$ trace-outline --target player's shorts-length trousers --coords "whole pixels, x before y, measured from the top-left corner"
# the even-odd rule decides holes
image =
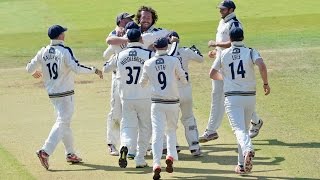
[[[238,144],[238,163],[243,165],[243,161],[244,161],[243,157],[245,152],[249,151],[253,151],[253,147],[250,136],[249,135],[250,121],[254,112],[255,108],[256,100],[256,96],[227,96],[225,99],[225,109],[229,119],[230,124],[236,136]]]
[[[166,142],[167,140],[167,154],[168,156],[172,156],[175,160],[178,160],[178,155],[176,149],[176,134],[177,126],[179,111],[179,103],[171,104],[156,103],[152,103],[151,108],[152,133],[152,146],[153,162],[153,166],[161,166],[160,161],[162,156],[163,144],[163,139],[165,133],[167,137]]]
[[[55,98],[50,98],[51,101],[54,107],[55,112],[56,116],[56,121],[53,126],[48,137],[45,142],[45,143],[42,148],[47,153],[50,155],[53,153],[58,143],[59,143],[61,139],[65,147],[66,154],[70,153],[74,153],[73,142],[73,138],[72,131],[70,126],[72,115],[73,117],[74,109],[74,96],[72,95],[70,96],[61,97]]]

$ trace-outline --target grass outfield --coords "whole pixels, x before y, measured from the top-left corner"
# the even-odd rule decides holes
[[[46,138],[54,122],[53,108],[39,80],[35,80],[25,72],[24,67],[40,48],[48,43],[46,32],[49,25],[56,23],[68,26],[67,45],[72,47],[77,57],[83,62],[101,67],[103,62],[101,55],[105,47],[104,38],[114,27],[115,15],[123,11],[135,12],[144,1],[133,1],[118,0],[116,5],[113,1],[98,0],[90,1],[81,0],[56,3],[48,0],[10,0],[0,0],[0,28],[0,97],[1,101],[0,140],[0,179],[150,179],[152,169],[134,169],[134,161],[130,161],[127,169],[118,168],[117,157],[106,156],[105,131],[105,117],[109,109],[110,75],[106,73],[104,81],[93,75],[86,76],[81,75],[76,78],[76,109],[73,119],[72,127],[75,137],[75,145],[86,163],[78,165],[70,165],[65,162],[63,146],[60,142],[50,161],[50,171],[45,171],[41,166],[35,154]],[[245,29],[246,44],[259,50],[264,58],[269,69],[270,83],[273,92],[266,98],[262,92],[261,82],[258,80],[257,111],[265,121],[261,134],[253,141],[256,151],[253,173],[245,176],[235,175],[233,171],[237,156],[235,138],[225,117],[219,132],[220,138],[216,141],[203,144],[204,158],[190,158],[183,135],[182,127],[178,128],[179,141],[183,148],[173,174],[161,173],[162,179],[222,179],[227,177],[235,179],[239,178],[250,179],[305,179],[320,178],[319,168],[320,160],[319,124],[320,90],[320,57],[320,27],[318,21],[320,17],[319,7],[320,1],[308,0],[280,0],[258,1],[251,0],[241,1],[235,0],[237,7],[236,12]],[[178,30],[184,45],[197,44],[205,55],[207,51],[206,45],[208,40],[213,38],[219,17],[218,10],[214,8],[220,1],[154,1],[147,2],[158,11],[159,17],[158,26]],[[205,129],[209,113],[211,84],[208,73],[212,60],[207,59],[203,64],[194,63],[190,64],[191,80],[193,84],[194,111],[197,118],[200,134]],[[151,166],[152,160],[149,155],[147,161]]]

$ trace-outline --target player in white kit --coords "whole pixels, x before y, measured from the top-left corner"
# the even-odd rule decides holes
[[[110,111],[107,117],[106,138],[109,151],[109,155],[117,156],[120,154],[115,146],[120,144],[120,134],[119,127],[120,129],[121,109],[121,104],[120,100],[118,82],[116,78],[116,72],[115,69],[112,73],[111,91],[110,102]],[[116,18],[116,23],[117,27],[107,37],[106,41],[113,37],[118,37],[116,30],[119,28],[124,28],[130,21],[131,23],[134,16],[134,14],[130,14],[126,12],[118,14]],[[111,62],[111,57],[116,54],[120,53],[122,50],[126,48],[126,44],[116,45],[112,45],[108,44],[108,48],[104,51],[103,55],[104,59],[110,60]],[[109,72],[108,67],[107,68],[109,61],[104,65],[104,72]]]
[[[151,59],[146,61],[143,68],[143,73],[139,83],[144,87],[150,82],[151,88],[151,98],[152,102],[151,109],[152,133],[152,144],[153,166],[153,173],[154,171],[153,179],[160,179],[161,166],[160,162],[162,155],[164,133],[167,135],[167,145],[168,153],[166,159],[166,165],[167,163],[166,172],[173,173],[173,160],[178,160],[178,155],[176,149],[176,133],[179,110],[179,92],[177,82],[179,80],[184,83],[187,83],[185,73],[182,69],[178,58],[167,55],[168,39],[166,38],[159,38],[154,44],[156,51],[156,55]]]
[[[58,143],[62,140],[65,147],[66,158],[67,162],[76,163],[80,162],[83,160],[76,155],[73,145],[73,137],[70,125],[72,116],[74,111],[74,73],[83,73],[88,74],[97,73],[102,79],[103,77],[102,72],[94,67],[87,67],[79,63],[79,62],[74,56],[72,50],[68,47],[64,46],[64,40],[65,36],[64,32],[68,29],[58,25],[53,25],[48,30],[48,35],[51,40],[50,44],[38,51],[37,55],[27,64],[26,68],[27,72],[32,74],[33,77],[38,78],[43,77],[44,85],[55,110],[57,118],[45,143],[39,151],[37,151],[37,155],[43,167],[48,169],[49,165],[48,161],[49,157],[54,151]]]
[[[193,109],[192,91],[191,82],[189,78],[189,62],[192,61],[198,62],[200,63],[204,61],[204,59],[201,53],[194,45],[190,47],[179,47],[179,42],[173,42],[169,51],[168,54],[176,56],[179,60],[182,68],[185,72],[188,83],[184,84],[178,81],[178,86],[180,98],[181,121],[184,127],[185,131],[185,136],[189,146],[190,151],[193,156],[200,156],[202,153],[200,149],[198,138],[199,135],[196,120],[194,116]],[[175,32],[173,32],[168,35],[168,38],[170,38],[173,36],[179,38],[179,35]]]
[[[217,30],[216,39],[215,41],[212,40],[208,42],[208,47],[215,47],[215,49],[209,52],[209,57],[214,58],[220,54],[222,50],[231,46],[230,38],[229,37],[229,33],[233,28],[237,27],[242,28],[241,23],[237,19],[234,11],[236,7],[233,1],[229,0],[225,0],[220,3],[218,7],[220,11],[222,18],[219,23]],[[212,140],[219,138],[217,131],[221,124],[223,118],[224,112],[224,107],[223,84],[223,80],[212,80],[212,97],[210,114],[207,127],[205,132],[199,138],[199,142],[203,143]],[[263,122],[255,112],[252,118],[252,130],[250,131],[251,137],[257,136],[261,127]]]
[[[224,80],[225,109],[231,126],[237,139],[238,145],[238,164],[235,169],[236,173],[242,174],[251,172],[253,164],[252,160],[255,154],[249,133],[249,129],[250,121],[255,110],[256,98],[256,80],[255,76],[254,65],[258,66],[261,77],[264,84],[263,88],[266,96],[270,93],[270,88],[268,84],[267,68],[259,53],[254,49],[245,47],[242,41],[244,37],[242,28],[235,28],[230,31],[231,47],[222,51],[215,60],[210,72],[210,77],[215,80]]]

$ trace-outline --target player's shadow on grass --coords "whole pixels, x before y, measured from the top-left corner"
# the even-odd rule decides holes
[[[280,141],[276,139],[266,139],[264,140],[255,140],[253,141],[254,145],[266,145],[271,146],[269,145],[278,146],[286,146],[292,148],[320,148],[320,143],[318,142],[311,142],[295,143],[288,143],[281,141]]]
[[[120,171],[125,173],[129,173],[142,174],[150,173],[152,172],[152,168],[148,167],[144,168],[132,168],[134,167],[121,168],[117,166],[100,165],[87,163],[85,162],[80,163],[72,164],[72,166],[82,166],[86,168],[84,169],[65,169],[61,170],[55,169],[49,169],[50,172],[58,172],[65,171],[63,172],[70,171],[94,171],[98,170],[111,171]]]

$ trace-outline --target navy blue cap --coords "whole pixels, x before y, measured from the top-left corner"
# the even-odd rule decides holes
[[[153,44],[155,48],[163,48],[167,46],[168,46],[168,39],[165,37],[163,37],[158,39],[153,43],[155,44]]]
[[[126,12],[122,13],[121,12],[118,16],[117,14],[116,20],[116,24],[119,25],[120,21],[123,19],[130,18],[131,19],[135,17],[135,14],[130,14]]]
[[[48,31],[48,35],[50,39],[54,39],[56,38],[62,33],[68,30],[66,29],[68,28],[63,27],[59,25],[54,25],[50,27],[49,27]]]
[[[226,8],[230,9],[231,8],[236,9],[236,7],[235,3],[231,0],[225,0],[221,2],[217,7],[221,9],[226,9]]]
[[[138,24],[137,24],[133,21],[129,22],[128,22],[125,27],[125,31],[129,30],[130,29],[139,29],[140,28]]]
[[[139,39],[141,37],[141,33],[139,29],[131,29],[127,32],[127,36],[129,40],[130,41]]]
[[[242,41],[244,36],[243,34],[243,30],[241,28],[237,27],[233,28],[230,32],[230,39],[234,41]]]
[[[179,36],[177,32],[173,31],[172,31],[166,36],[170,38],[173,36],[177,37],[179,40]]]

